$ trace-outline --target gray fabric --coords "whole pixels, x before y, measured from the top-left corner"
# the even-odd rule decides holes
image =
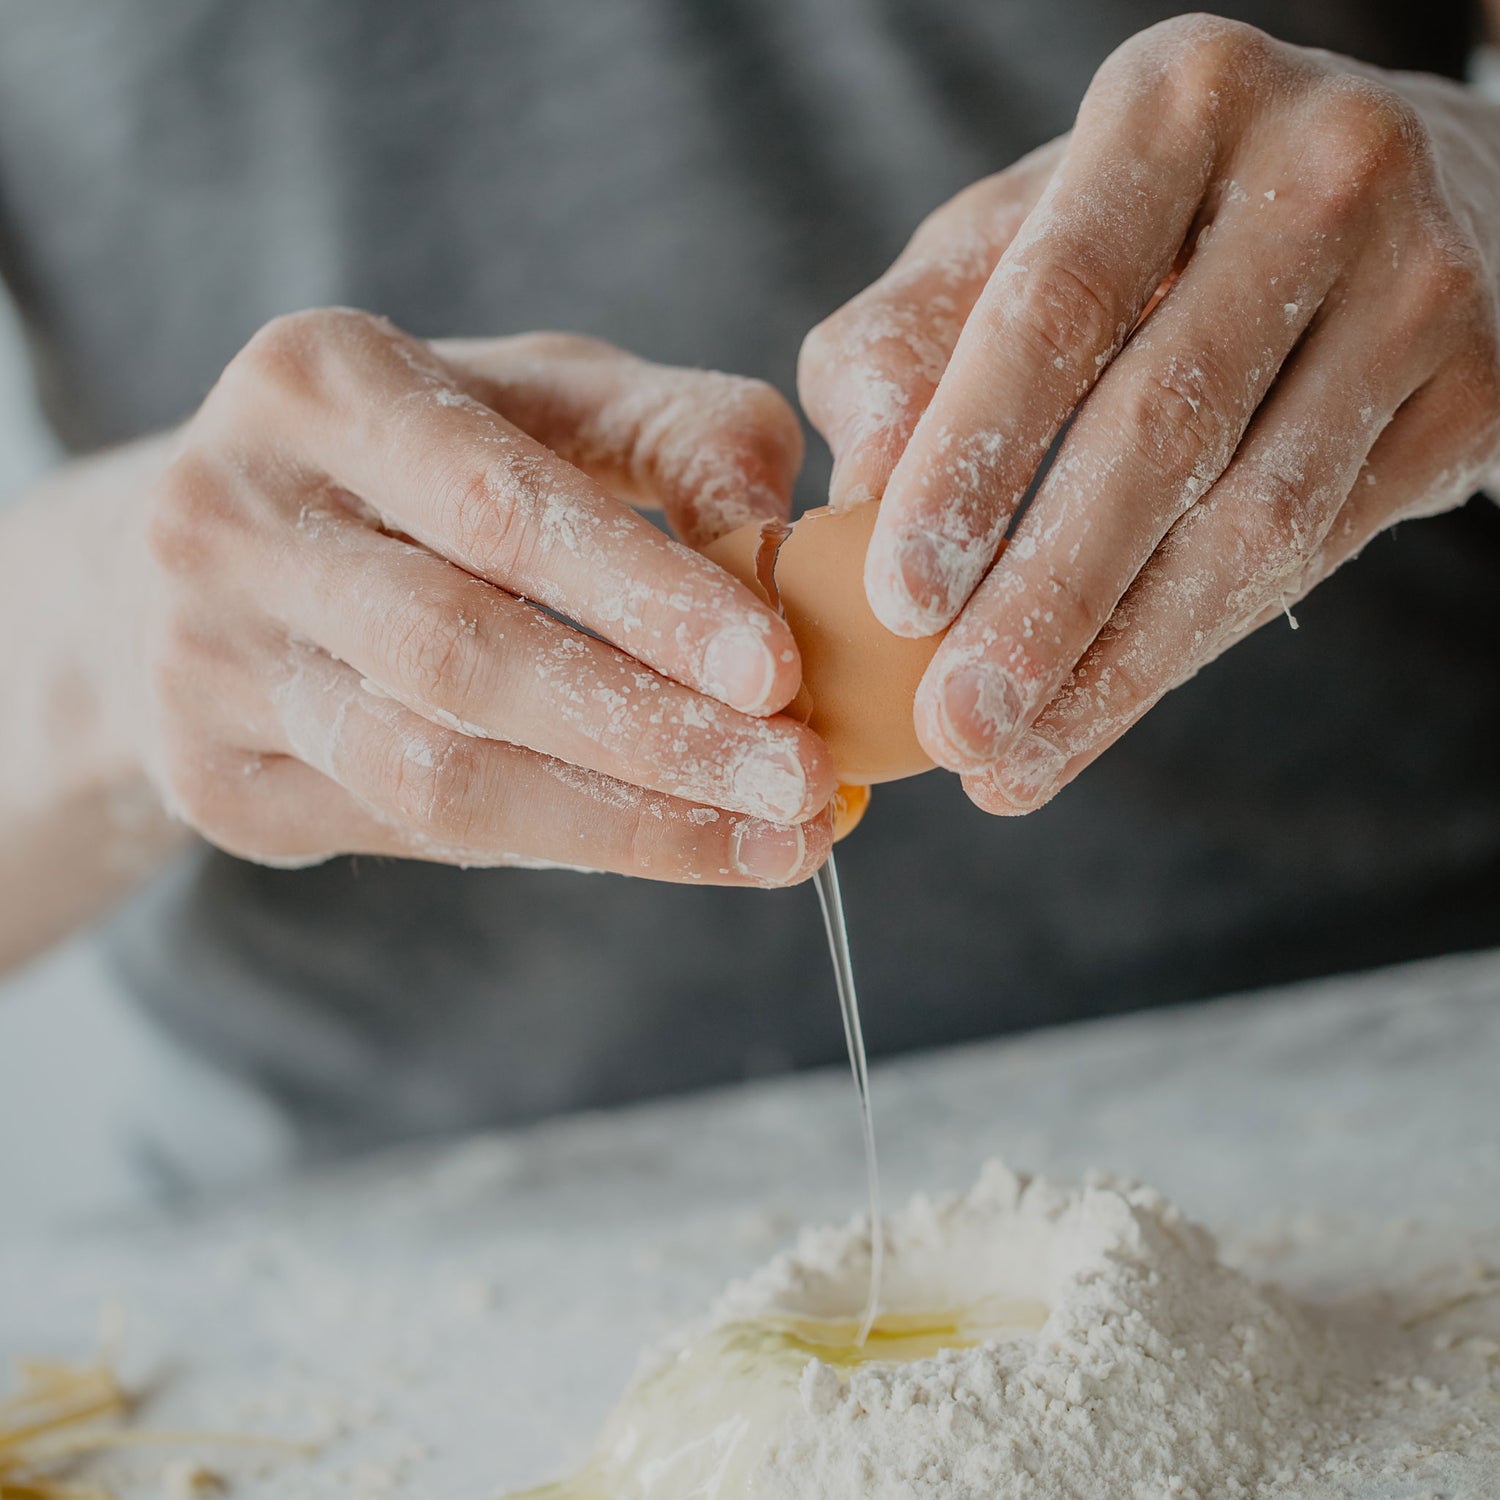
[[[562,5],[189,0],[9,0],[0,12],[0,265],[27,312],[52,419],[75,446],[115,440],[180,417],[259,322],[288,307],[336,301],[368,306],[431,335],[570,326],[662,359],[743,370],[788,388],[803,331],[881,270],[925,211],[1066,125],[1093,70],[1116,42],[1172,9],[1136,0],[1055,5],[964,0],[610,0]],[[1384,540],[1301,610],[1301,631],[1267,630],[1165,704],[1050,809],[1018,823],[987,820],[940,774],[879,791],[868,822],[841,856],[872,1045],[878,1052],[1500,939],[1500,587],[1500,515],[1474,508]],[[842,1047],[813,896],[673,889],[606,878],[343,861],[310,873],[267,872],[206,851],[175,870],[118,919],[113,951],[141,1002],[180,1039],[262,1087],[301,1121],[310,1150],[518,1117],[836,1058]],[[1278,34],[1392,64],[1458,71],[1469,35],[1465,6],[1281,2],[1241,8]],[[815,449],[801,497],[816,500],[828,470]]]

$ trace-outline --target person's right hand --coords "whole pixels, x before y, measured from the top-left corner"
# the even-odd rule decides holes
[[[143,758],[167,806],[216,845],[254,861],[295,867],[347,852],[407,856],[466,865],[557,864],[687,882],[782,885],[808,877],[828,854],[834,775],[820,739],[777,712],[795,695],[801,670],[787,626],[740,584],[638,515],[622,497],[662,505],[683,540],[697,545],[754,517],[785,516],[802,446],[796,417],[769,386],[731,376],[656,367],[595,341],[557,335],[428,345],[365,313],[328,309],[273,321],[237,356],[185,430],[145,513],[140,644]]]

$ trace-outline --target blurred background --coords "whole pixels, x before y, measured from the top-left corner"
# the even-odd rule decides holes
[[[493,334],[559,326],[610,337],[650,357],[757,374],[789,394],[804,331],[883,272],[925,212],[1068,127],[1092,73],[1115,45],[1179,7],[1124,0],[1065,7],[956,0],[823,4],[382,5],[319,4],[0,7],[0,262],[25,306],[29,345],[8,302],[0,326],[0,493],[17,495],[68,448],[83,452],[179,421],[264,319],[301,306],[344,301],[387,314],[419,334]],[[737,893],[518,871],[466,872],[387,861],[272,872],[195,847],[105,924],[0,987],[0,1203],[46,1218],[197,1191],[292,1163],[841,1061],[843,1044],[813,892]],[[871,1049],[878,1057],[1500,942],[1500,633],[1495,630],[1500,510],[1482,498],[1456,514],[1401,528],[1299,608],[1300,631],[1272,625],[1169,699],[1054,804],[1021,821],[980,815],[946,774],[880,789],[865,824],[840,856]],[[1474,6],[1267,3],[1229,8],[1288,40],[1457,75],[1478,32]],[[815,505],[826,491],[828,459],[814,437],[798,501]]]

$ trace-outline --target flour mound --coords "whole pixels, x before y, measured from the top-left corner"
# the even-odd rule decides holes
[[[1100,1177],[1067,1191],[992,1164],[967,1196],[919,1197],[887,1223],[885,1312],[954,1309],[992,1298],[1044,1305],[1040,1329],[903,1363],[838,1368],[813,1357],[726,1496],[743,1493],[764,1500],[916,1500],[1138,1500],[1370,1494],[1367,1484],[1423,1473],[1443,1447],[1461,1453],[1477,1440],[1495,1442],[1495,1396],[1482,1359],[1471,1369],[1474,1402],[1467,1406],[1452,1389],[1416,1373],[1433,1340],[1415,1336],[1389,1300],[1351,1310],[1308,1308],[1221,1262],[1214,1239],[1153,1190]],[[698,1330],[774,1317],[847,1318],[858,1314],[868,1271],[869,1231],[860,1221],[845,1229],[805,1231],[795,1249],[729,1290]],[[1450,1351],[1463,1343],[1450,1334],[1437,1345]]]
[[[654,1352],[607,1422],[588,1468],[572,1485],[533,1492],[532,1500],[606,1496],[613,1500],[1377,1500],[1495,1500],[1500,1463],[1500,1272],[1476,1258],[1311,1306],[1224,1263],[1213,1238],[1152,1189],[1099,1176],[1068,1190],[991,1165],[967,1196],[920,1197],[885,1223],[885,1290],[874,1342],[860,1351],[850,1346],[869,1282],[871,1240],[867,1223],[804,1232],[794,1249],[728,1290],[707,1317]]]
[[[1251,1496],[1262,1477],[1302,1467],[1327,1422],[1326,1401],[1352,1374],[1350,1352],[1291,1302],[1220,1263],[1214,1239],[1153,1190],[1099,1180],[1069,1192],[992,1165],[966,1197],[919,1198],[888,1224],[886,1302],[889,1309],[955,1307],[995,1298],[1041,1302],[1049,1312],[1034,1339],[1014,1338],[898,1365],[869,1365],[842,1373],[814,1359],[802,1377],[799,1402],[748,1488],[779,1500],[816,1496],[1048,1497]],[[728,1291],[713,1316],[738,1320],[773,1314],[847,1316],[867,1268],[868,1236],[855,1230],[805,1233],[795,1250]]]

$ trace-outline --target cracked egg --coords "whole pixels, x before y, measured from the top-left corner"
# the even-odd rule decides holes
[[[786,712],[816,731],[828,745],[840,784],[835,804],[835,836],[849,832],[863,814],[870,785],[916,775],[934,766],[914,732],[913,708],[917,687],[943,636],[915,640],[896,636],[881,624],[866,601],[863,577],[865,558],[879,508],[873,500],[838,512],[828,507],[808,511],[791,526],[751,524],[729,533],[703,549],[708,556],[781,612],[797,641],[803,668],[802,688]]]

